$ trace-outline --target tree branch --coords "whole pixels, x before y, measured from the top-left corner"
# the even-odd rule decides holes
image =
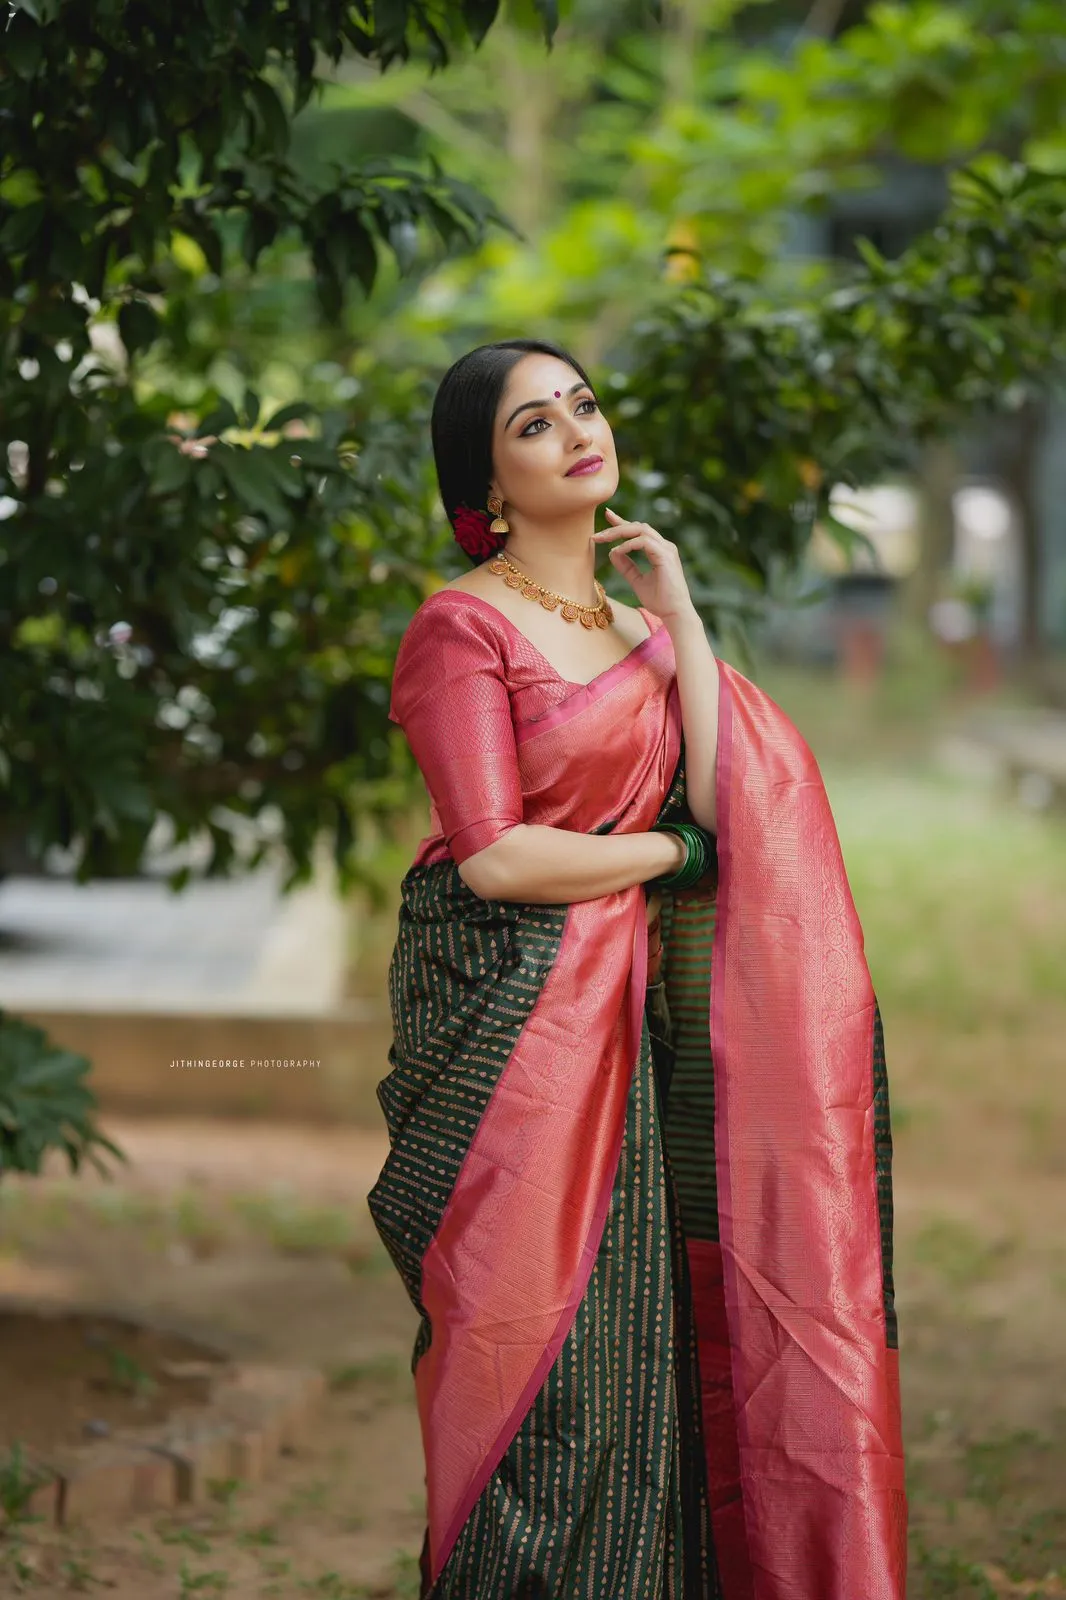
[[[814,35],[826,38],[832,38],[844,12],[848,0],[813,0],[813,4],[800,30],[798,37]]]

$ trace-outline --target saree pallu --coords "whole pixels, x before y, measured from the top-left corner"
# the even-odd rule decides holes
[[[787,718],[758,688],[720,664],[717,872],[689,890],[662,894],[663,982],[648,988],[644,886],[565,906],[479,899],[447,860],[407,873],[388,988],[396,1034],[380,1093],[391,1151],[368,1203],[421,1320],[412,1362],[426,1461],[428,1520],[423,1592],[433,1600],[638,1600],[902,1600],[906,1522],[892,1282],[891,1140],[880,1021],[829,805],[813,756]],[[591,833],[640,830],[688,815],[678,693],[621,672],[608,695],[577,697],[525,729],[519,752],[540,793],[574,781],[573,827]]]

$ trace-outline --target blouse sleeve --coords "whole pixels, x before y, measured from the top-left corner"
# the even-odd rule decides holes
[[[523,821],[523,802],[509,696],[499,645],[488,622],[472,609],[449,604],[416,611],[401,641],[393,675],[389,719],[401,725],[423,776],[453,859],[458,864],[495,841]]]

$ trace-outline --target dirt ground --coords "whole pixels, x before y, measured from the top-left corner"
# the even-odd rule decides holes
[[[62,1177],[6,1182],[0,1204],[0,1296],[30,1296],[47,1303],[83,1302],[147,1316],[238,1356],[321,1366],[333,1384],[313,1447],[279,1460],[264,1485],[221,1486],[217,1505],[56,1534],[34,1527],[0,1540],[0,1593],[45,1596],[104,1591],[118,1600],[165,1600],[201,1593],[237,1600],[312,1595],[335,1599],[416,1594],[415,1560],[423,1532],[421,1448],[410,1392],[409,1360],[415,1321],[398,1279],[374,1240],[364,1200],[385,1155],[382,1138],[368,1133],[278,1129],[245,1124],[108,1121],[104,1125],[132,1162],[117,1182]]]
[[[396,1277],[373,1237],[364,1202],[385,1150],[374,1133],[109,1119],[105,1129],[132,1158],[118,1182],[53,1176],[4,1184],[0,1293],[138,1312],[237,1355],[322,1365],[333,1385],[313,1448],[281,1459],[263,1486],[220,1485],[215,1505],[56,1534],[33,1526],[0,1540],[1,1593],[58,1596],[100,1590],[119,1600],[164,1600],[201,1594],[251,1600],[269,1596],[400,1597],[417,1594],[415,1567],[422,1531],[422,1460],[408,1367],[414,1320]],[[894,1084],[908,1104],[897,1138],[898,1277],[914,1541],[911,1592],[915,1597],[1051,1596],[1066,1593],[1066,1439],[1062,1379],[1066,1244],[1062,1228],[1063,1145],[1049,1137],[1042,1162],[1033,1162],[1032,1130],[1005,1141],[1002,1117],[984,1105],[951,1112],[953,1063],[942,1059],[939,1089],[931,1088],[920,1037],[896,1050]],[[944,1138],[943,1111],[955,1117],[951,1138]]]

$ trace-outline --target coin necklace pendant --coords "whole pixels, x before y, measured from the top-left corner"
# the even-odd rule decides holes
[[[593,607],[566,598],[538,583],[519,569],[502,550],[487,563],[489,570],[503,577],[504,582],[527,598],[539,602],[542,607],[550,612],[560,608],[560,615],[568,622],[579,621],[587,629],[608,627],[614,619],[611,604],[602,585],[593,579],[599,602]]]

